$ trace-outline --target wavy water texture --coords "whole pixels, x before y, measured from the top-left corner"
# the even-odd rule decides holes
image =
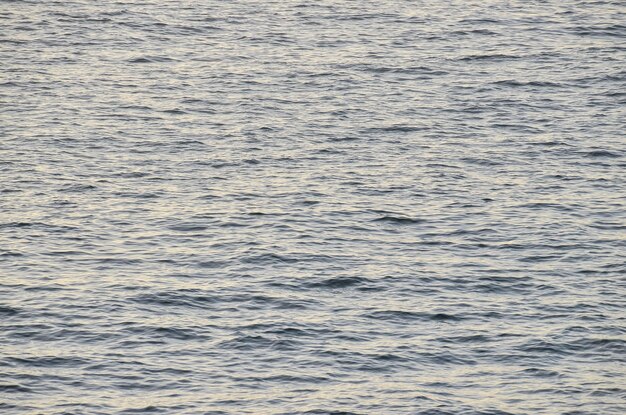
[[[0,0],[0,412],[8,414],[516,414],[626,414],[626,201],[626,69],[626,11],[623,1],[315,1],[117,0],[113,2]]]

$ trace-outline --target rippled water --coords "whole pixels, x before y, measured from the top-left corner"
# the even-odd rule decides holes
[[[0,2],[0,122],[0,412],[10,414],[511,414],[626,414],[626,182],[626,4],[622,1],[223,1],[5,1]]]

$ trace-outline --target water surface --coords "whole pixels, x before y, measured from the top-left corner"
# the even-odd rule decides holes
[[[214,1],[4,1],[0,1],[0,411],[9,414],[527,414],[626,414],[625,241],[626,10],[622,1]]]

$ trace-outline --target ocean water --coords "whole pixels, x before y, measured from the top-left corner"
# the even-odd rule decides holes
[[[214,0],[22,1],[0,1],[0,413],[7,414],[492,414],[625,414],[626,406],[626,5],[623,1],[400,1],[218,1]]]

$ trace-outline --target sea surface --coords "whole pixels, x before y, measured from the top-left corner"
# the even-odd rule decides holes
[[[0,6],[0,413],[9,415],[156,414],[622,415],[626,413],[626,3],[622,1],[421,0],[219,1],[215,0],[1,1]]]

